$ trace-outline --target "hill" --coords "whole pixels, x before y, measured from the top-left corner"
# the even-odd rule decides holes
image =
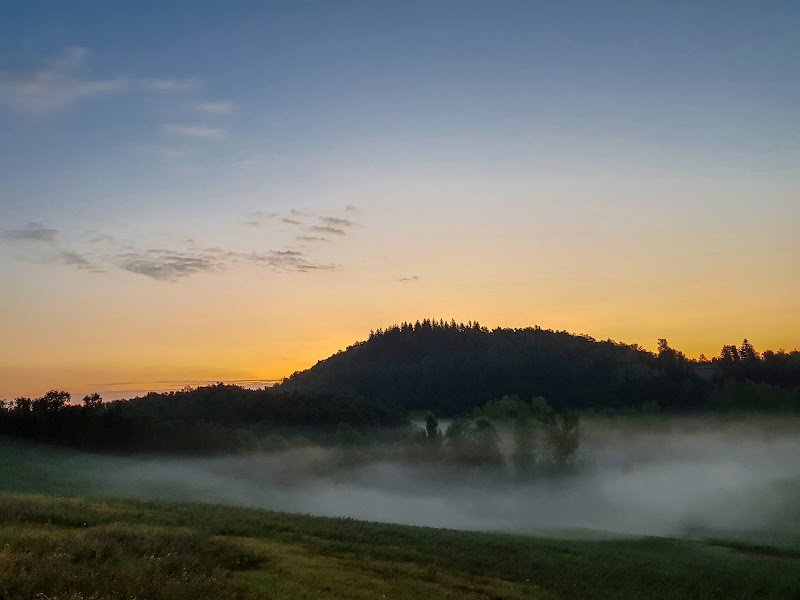
[[[707,395],[708,385],[694,370],[690,362],[663,343],[662,353],[655,355],[634,344],[595,340],[588,336],[538,328],[488,330],[477,323],[462,324],[426,320],[415,324],[405,323],[371,333],[368,340],[357,343],[304,371],[294,373],[279,386],[282,390],[305,393],[337,392],[351,394],[399,405],[408,410],[432,410],[442,417],[462,414],[497,397],[514,394],[524,397],[543,396],[556,410],[631,407],[647,402],[667,408],[697,408]]]
[[[461,324],[427,320],[382,329],[305,371],[295,373],[276,387],[253,390],[221,383],[105,403],[98,394],[86,395],[81,404],[72,403],[68,391],[52,390],[39,398],[0,399],[0,435],[99,451],[184,452],[214,454],[249,449],[276,449],[284,444],[281,436],[312,439],[323,444],[397,440],[408,423],[408,411],[432,410],[440,417],[461,417],[497,398],[519,396],[525,403],[539,397],[537,404],[552,407],[556,412],[597,410],[604,411],[654,410],[741,413],[767,412],[788,413],[800,411],[800,351],[757,352],[745,338],[740,347],[725,345],[717,358],[692,361],[660,339],[657,355],[640,346],[539,328],[488,330],[477,323]]]

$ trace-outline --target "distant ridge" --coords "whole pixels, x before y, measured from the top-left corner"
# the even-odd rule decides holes
[[[373,332],[366,341],[358,342],[304,371],[295,373],[279,385],[281,389],[302,392],[348,393],[397,404],[408,410],[434,410],[441,416],[461,414],[494,398],[508,394],[516,394],[524,398],[543,396],[557,409],[580,409],[627,407],[653,401],[664,407],[688,408],[699,403],[707,391],[707,383],[697,376],[683,355],[673,351],[672,368],[656,355],[634,344],[595,340],[589,336],[534,327],[519,329],[498,328],[491,331],[475,322],[466,323],[427,320],[405,323]]]

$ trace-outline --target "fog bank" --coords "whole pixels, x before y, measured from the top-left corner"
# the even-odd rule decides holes
[[[438,527],[524,531],[588,529],[615,533],[678,536],[707,531],[752,534],[800,534],[800,422],[772,420],[667,420],[652,424],[584,423],[578,473],[522,483],[475,469],[442,465],[413,465],[379,461],[352,467],[342,466],[342,450],[311,447],[274,454],[253,454],[204,459],[181,458],[126,460],[106,471],[93,490],[100,495],[214,502],[303,513]]]

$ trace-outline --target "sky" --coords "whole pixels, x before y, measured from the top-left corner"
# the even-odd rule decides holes
[[[40,394],[55,388],[110,397],[219,381],[261,385],[301,370],[387,325],[429,317],[479,322],[491,328],[540,326],[655,348],[659,337],[694,358],[748,338],[758,350],[800,347],[800,40],[800,5],[796,2],[500,2],[363,0],[350,2],[6,2],[0,10],[0,398]]]

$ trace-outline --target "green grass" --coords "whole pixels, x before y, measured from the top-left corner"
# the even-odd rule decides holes
[[[526,598],[675,598],[800,598],[800,556],[790,552],[654,538],[631,540],[579,541],[401,526],[197,504],[103,500],[0,493],[0,597],[4,600],[154,599],[243,598],[393,598],[397,599]]]

